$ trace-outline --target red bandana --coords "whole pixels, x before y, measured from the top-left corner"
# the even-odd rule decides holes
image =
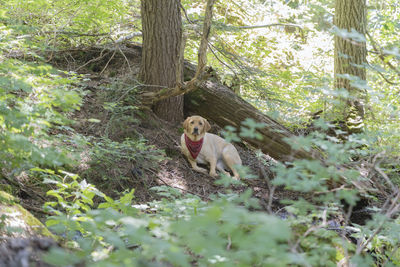
[[[203,138],[198,141],[193,141],[187,137],[186,133],[185,136],[185,140],[186,146],[190,153],[193,159],[196,159],[201,150],[203,143]]]

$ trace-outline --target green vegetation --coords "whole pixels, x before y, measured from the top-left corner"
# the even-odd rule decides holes
[[[269,161],[259,150],[255,154],[257,165],[241,169],[242,182],[223,175],[215,183],[219,193],[203,197],[182,188],[152,183],[161,175],[158,171],[174,154],[174,140],[168,140],[170,146],[164,151],[153,144],[146,137],[143,131],[137,130],[140,124],[149,124],[148,128],[162,128],[147,115],[137,96],[141,84],[133,77],[137,66],[130,65],[133,56],[125,54],[123,44],[128,46],[141,38],[124,38],[140,31],[140,0],[95,0],[89,1],[53,0],[10,0],[0,2],[0,136],[1,202],[0,233],[10,230],[7,221],[11,203],[31,223],[39,226],[41,235],[52,236],[37,219],[25,213],[9,194],[31,187],[42,192],[47,191],[43,219],[47,227],[59,237],[61,246],[50,250],[42,260],[56,266],[69,266],[80,263],[86,266],[336,266],[340,261],[353,266],[400,266],[400,205],[399,122],[400,62],[399,39],[400,25],[399,0],[369,1],[367,46],[368,52],[367,81],[353,81],[367,96],[362,133],[347,135],[338,128],[338,101],[348,98],[348,92],[333,89],[333,40],[332,23],[334,8],[332,1],[317,0],[303,1],[221,0],[216,3],[208,61],[220,80],[260,110],[296,132],[307,133],[287,140],[295,148],[318,152],[324,157],[286,162]],[[181,0],[185,13],[184,32],[188,36],[184,58],[196,62],[205,2]],[[263,138],[256,130],[265,126],[252,120],[245,120],[237,135],[233,126],[222,131],[228,141],[240,142],[240,137]],[[352,212],[361,201],[367,201],[367,219],[360,222],[353,221]],[[249,186],[257,179],[267,187],[267,195],[260,196]],[[134,198],[139,193],[151,194],[151,199],[144,201]],[[137,184],[144,184],[145,193],[131,187],[133,178]],[[108,71],[115,56],[121,65]],[[121,74],[119,66],[126,67],[129,77]],[[323,110],[319,118],[312,118],[315,113]],[[261,27],[245,27],[252,25],[269,25]],[[273,192],[282,191],[278,198]],[[101,78],[104,84],[96,84]]]

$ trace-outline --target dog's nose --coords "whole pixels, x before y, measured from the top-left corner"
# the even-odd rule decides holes
[[[193,133],[198,133],[198,128],[196,126],[193,130]]]

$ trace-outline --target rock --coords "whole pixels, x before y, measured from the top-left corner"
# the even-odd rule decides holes
[[[18,204],[18,199],[3,191],[0,191],[0,267],[27,267],[34,266],[43,267],[51,266],[41,261],[41,255],[52,247],[57,245],[55,236],[34,216],[28,211]]]
[[[12,196],[4,191],[0,191],[0,236],[16,237],[39,236],[43,236],[55,239],[57,238],[34,216],[28,211],[18,204],[16,199]]]

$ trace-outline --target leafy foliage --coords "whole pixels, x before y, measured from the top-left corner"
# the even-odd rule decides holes
[[[159,200],[141,204],[133,202],[133,190],[124,193],[119,200],[113,200],[84,181],[78,183],[76,175],[66,175],[67,179],[47,180],[48,182],[56,184],[58,189],[50,191],[49,195],[54,196],[57,200],[46,204],[57,214],[49,218],[47,224],[73,241],[69,252],[62,252],[57,248],[46,256],[48,262],[55,262],[59,256],[70,259],[61,265],[66,265],[79,262],[98,266],[167,263],[177,266],[189,266],[193,263],[203,266],[215,265],[222,266],[238,265],[243,266],[285,266],[289,265],[312,266],[335,266],[337,261],[346,259],[357,264],[371,263],[372,257],[364,252],[367,247],[380,262],[397,261],[396,248],[398,237],[392,234],[398,228],[397,217],[392,218],[391,214],[395,209],[377,208],[378,213],[365,225],[341,225],[334,220],[349,206],[354,207],[359,199],[358,191],[346,188],[346,185],[365,180],[358,170],[350,168],[339,168],[349,163],[354,155],[359,155],[365,148],[359,147],[360,142],[364,143],[362,135],[354,135],[347,144],[327,140],[325,135],[317,134],[311,136],[311,142],[304,138],[297,138],[290,142],[295,146],[300,146],[304,149],[315,148],[315,144],[328,155],[327,159],[336,162],[327,165],[320,161],[300,160],[293,162],[289,168],[281,163],[275,163],[274,170],[277,176],[270,183],[270,193],[274,194],[272,187],[283,186],[290,190],[313,194],[313,198],[301,197],[297,200],[290,199],[283,201],[286,205],[280,214],[260,212],[258,200],[252,198],[252,191],[248,190],[239,195],[231,193],[228,187],[225,192],[213,197],[213,201],[205,202],[194,196],[182,194],[175,189],[166,187],[153,188],[163,198]],[[344,179],[345,186],[336,190],[329,190],[329,183]],[[348,240],[348,235],[359,240],[357,245]],[[250,128],[257,125],[249,121],[245,125]],[[92,201],[94,196],[100,197],[96,205]],[[392,252],[383,254],[382,246]],[[222,176],[221,181],[228,178]]]
[[[72,181],[65,181],[48,180],[47,182],[55,183],[59,189],[50,191],[48,194],[57,198],[57,202],[46,203],[53,212],[57,203],[64,212],[56,210],[57,216],[50,217],[47,222],[48,226],[56,225],[55,230],[69,237],[75,236],[77,230],[82,234],[82,238],[76,238],[75,245],[80,248],[69,261],[60,264],[67,265],[82,261],[100,266],[112,264],[121,264],[125,265],[165,261],[178,266],[189,266],[194,257],[201,265],[218,264],[224,266],[228,266],[234,263],[249,265],[262,263],[271,264],[282,264],[282,255],[276,252],[288,250],[285,244],[290,237],[289,226],[272,216],[257,212],[249,212],[246,208],[234,206],[229,199],[221,198],[212,203],[207,204],[194,197],[174,198],[166,199],[149,203],[145,205],[132,205],[133,191],[125,194],[118,200],[114,200],[95,190],[93,186],[83,181],[78,183],[75,176],[68,176]],[[61,263],[57,259],[61,253],[58,249],[47,255],[47,261]],[[92,209],[92,201],[94,194],[101,197],[106,201],[99,205],[97,209]],[[72,203],[66,200],[74,196]],[[191,251],[192,257],[187,254],[187,250]],[[113,246],[118,249],[110,250]]]
[[[276,178],[268,182],[267,213],[261,209],[258,199],[253,199],[251,189],[239,194],[232,193],[231,187],[239,183],[226,176],[216,182],[227,187],[208,202],[165,186],[153,188],[160,198],[149,203],[135,203],[133,189],[121,193],[118,199],[111,198],[74,173],[65,171],[77,152],[64,146],[67,141],[78,147],[83,143],[91,148],[90,152],[92,168],[84,176],[101,178],[105,185],[128,178],[115,167],[120,161],[134,162],[141,166],[164,159],[164,154],[150,146],[142,139],[110,140],[114,126],[134,119],[129,112],[137,108],[133,99],[128,97],[129,105],[122,101],[121,96],[131,96],[131,88],[102,104],[110,116],[105,137],[94,139],[49,134],[54,131],[73,133],[69,126],[70,120],[67,115],[80,108],[84,93],[81,87],[82,76],[72,72],[62,72],[44,62],[59,50],[115,45],[118,38],[125,36],[140,27],[138,16],[139,1],[112,0],[74,1],[30,1],[10,0],[1,3],[0,24],[0,167],[5,174],[29,169],[49,186],[47,208],[54,215],[47,218],[47,225],[64,238],[64,248],[54,248],[46,257],[47,262],[60,266],[82,263],[91,266],[134,266],[138,265],[209,266],[335,266],[340,260],[360,266],[400,264],[399,246],[398,189],[392,181],[399,183],[398,162],[390,158],[399,153],[398,106],[399,77],[398,22],[397,1],[371,1],[369,11],[369,48],[368,87],[364,81],[354,80],[357,85],[369,94],[364,134],[347,136],[344,143],[337,131],[335,137],[321,133],[335,128],[322,119],[312,122],[321,131],[289,140],[293,147],[310,151],[317,148],[325,157],[320,160],[300,160],[289,163],[274,163],[272,169]],[[224,0],[217,3],[209,60],[225,83],[261,110],[292,126],[304,126],[310,113],[323,110],[323,118],[334,121],[337,101],[348,96],[348,92],[332,89],[332,1],[243,1]],[[374,184],[381,184],[393,189],[387,196],[387,202],[372,209],[372,218],[362,225],[349,222],[349,218],[361,195],[353,186],[373,178]],[[189,37],[185,53],[186,58],[195,60],[204,2],[183,0],[189,21],[184,26]],[[262,138],[256,130],[265,126],[246,119],[237,135],[234,128],[226,128],[226,137],[231,141],[240,141],[240,137]],[[281,201],[282,209],[273,211],[274,191],[278,186],[294,192],[296,197]],[[115,171],[116,180],[107,173],[99,173],[95,166]],[[267,24],[271,26],[246,29],[241,26]],[[356,32],[337,32],[357,37]],[[260,156],[260,171],[271,166],[264,166]],[[252,174],[246,173],[242,177],[255,178]],[[93,123],[99,123],[98,118],[89,119]],[[343,186],[332,189],[332,183]],[[363,197],[374,197],[363,191]]]
[[[63,46],[77,46],[88,43],[95,44],[110,42],[110,38],[115,40],[122,36],[126,33],[124,27],[137,27],[137,22],[133,19],[132,14],[138,14],[138,7],[139,1],[126,1],[122,0],[114,1],[99,0],[91,1],[66,1],[62,0],[50,1],[43,0],[39,1],[32,1],[13,0],[7,1],[3,4],[8,11],[7,16],[13,19],[12,23],[22,24],[29,23],[31,30],[36,33],[34,36],[36,40],[47,45],[38,48],[49,50],[59,49]],[[110,37],[107,35],[112,34]]]
[[[31,61],[12,57],[12,53],[22,53],[30,47],[25,35],[27,27],[14,28],[3,23],[1,32],[0,53],[1,60],[0,65],[0,150],[0,157],[8,161],[1,160],[0,165],[2,169],[21,168],[27,168],[40,165],[45,166],[56,167],[71,163],[62,147],[51,146],[57,141],[48,134],[49,130],[56,125],[67,124],[71,121],[64,114],[80,108],[82,91],[79,86],[80,76],[76,74],[59,71],[46,64],[33,54]]]
[[[159,150],[152,146],[144,139],[126,139],[121,142],[113,141],[107,138],[103,138],[101,139],[94,139],[88,156],[91,160],[87,163],[91,166],[81,174],[81,175],[91,181],[96,181],[99,188],[106,188],[109,190],[120,190],[121,184],[130,184],[128,183],[124,183],[131,179],[132,172],[141,179],[145,180],[143,173],[146,169],[157,167],[158,163],[166,158],[164,151]],[[133,167],[129,168],[125,167],[128,164]]]

